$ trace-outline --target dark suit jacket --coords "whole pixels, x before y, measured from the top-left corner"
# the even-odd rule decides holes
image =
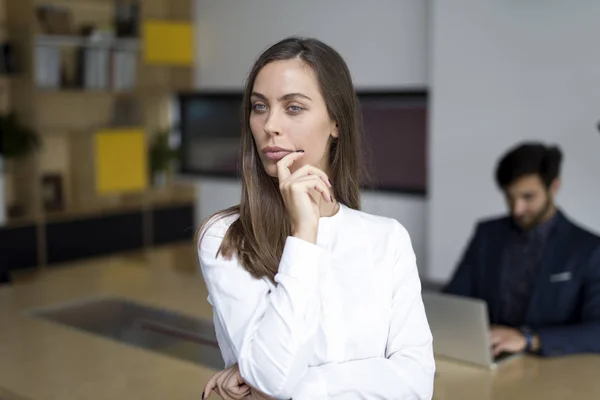
[[[525,317],[525,325],[533,330],[539,335],[542,344],[541,355],[552,356],[579,353],[600,353],[600,238],[572,223],[559,211],[555,228],[549,238],[533,285],[531,298]],[[509,217],[479,223],[463,257],[451,280],[443,290],[447,293],[482,299],[487,302],[491,324],[497,324],[500,310],[500,283],[502,255],[510,236],[511,224]]]
[[[10,283],[11,281],[8,270],[8,268],[3,268],[5,267],[0,266],[0,285]]]

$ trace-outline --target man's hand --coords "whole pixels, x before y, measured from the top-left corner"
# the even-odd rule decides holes
[[[524,351],[527,343],[525,336],[518,330],[513,328],[501,326],[492,326],[490,333],[491,343],[494,356],[496,356],[502,352],[506,352],[515,353]]]
[[[238,365],[236,364],[230,368],[217,372],[206,384],[203,394],[203,399],[207,399],[213,390],[221,397],[225,400],[242,400],[251,393],[251,389],[243,380],[239,372]]]

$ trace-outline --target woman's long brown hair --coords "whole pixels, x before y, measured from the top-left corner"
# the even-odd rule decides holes
[[[272,280],[277,273],[286,238],[291,234],[291,226],[276,179],[269,176],[261,163],[249,124],[251,107],[250,98],[256,77],[260,70],[270,62],[297,58],[302,60],[314,70],[330,117],[337,125],[339,134],[337,139],[330,141],[329,171],[335,198],[341,203],[353,209],[360,209],[361,150],[362,121],[357,98],[348,68],[342,57],[332,48],[316,39],[291,37],[278,42],[262,53],[255,63],[248,77],[243,95],[241,115],[242,121],[241,153],[242,183],[241,201],[239,205],[220,211],[205,220],[199,230],[204,233],[208,223],[213,223],[222,218],[239,214],[226,233],[217,254],[229,259],[235,255],[243,267],[256,278],[267,277]]]

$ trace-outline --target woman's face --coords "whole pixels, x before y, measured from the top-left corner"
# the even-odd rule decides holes
[[[309,164],[317,167],[328,173],[329,161],[329,139],[338,135],[335,121],[330,119],[325,102],[320,92],[317,78],[312,68],[299,59],[273,61],[261,69],[255,80],[251,96],[250,127],[261,161],[268,175],[277,177],[276,163],[288,153],[304,149],[305,155],[291,167],[292,172],[302,165]]]

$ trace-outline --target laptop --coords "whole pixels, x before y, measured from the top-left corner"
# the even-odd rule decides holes
[[[439,356],[487,368],[493,369],[500,363],[517,355],[517,353],[502,353],[495,358],[491,349],[491,342],[489,336],[489,323],[487,305],[483,300],[469,298],[436,292],[430,292],[424,291],[422,295],[425,309],[433,337],[434,353]]]

